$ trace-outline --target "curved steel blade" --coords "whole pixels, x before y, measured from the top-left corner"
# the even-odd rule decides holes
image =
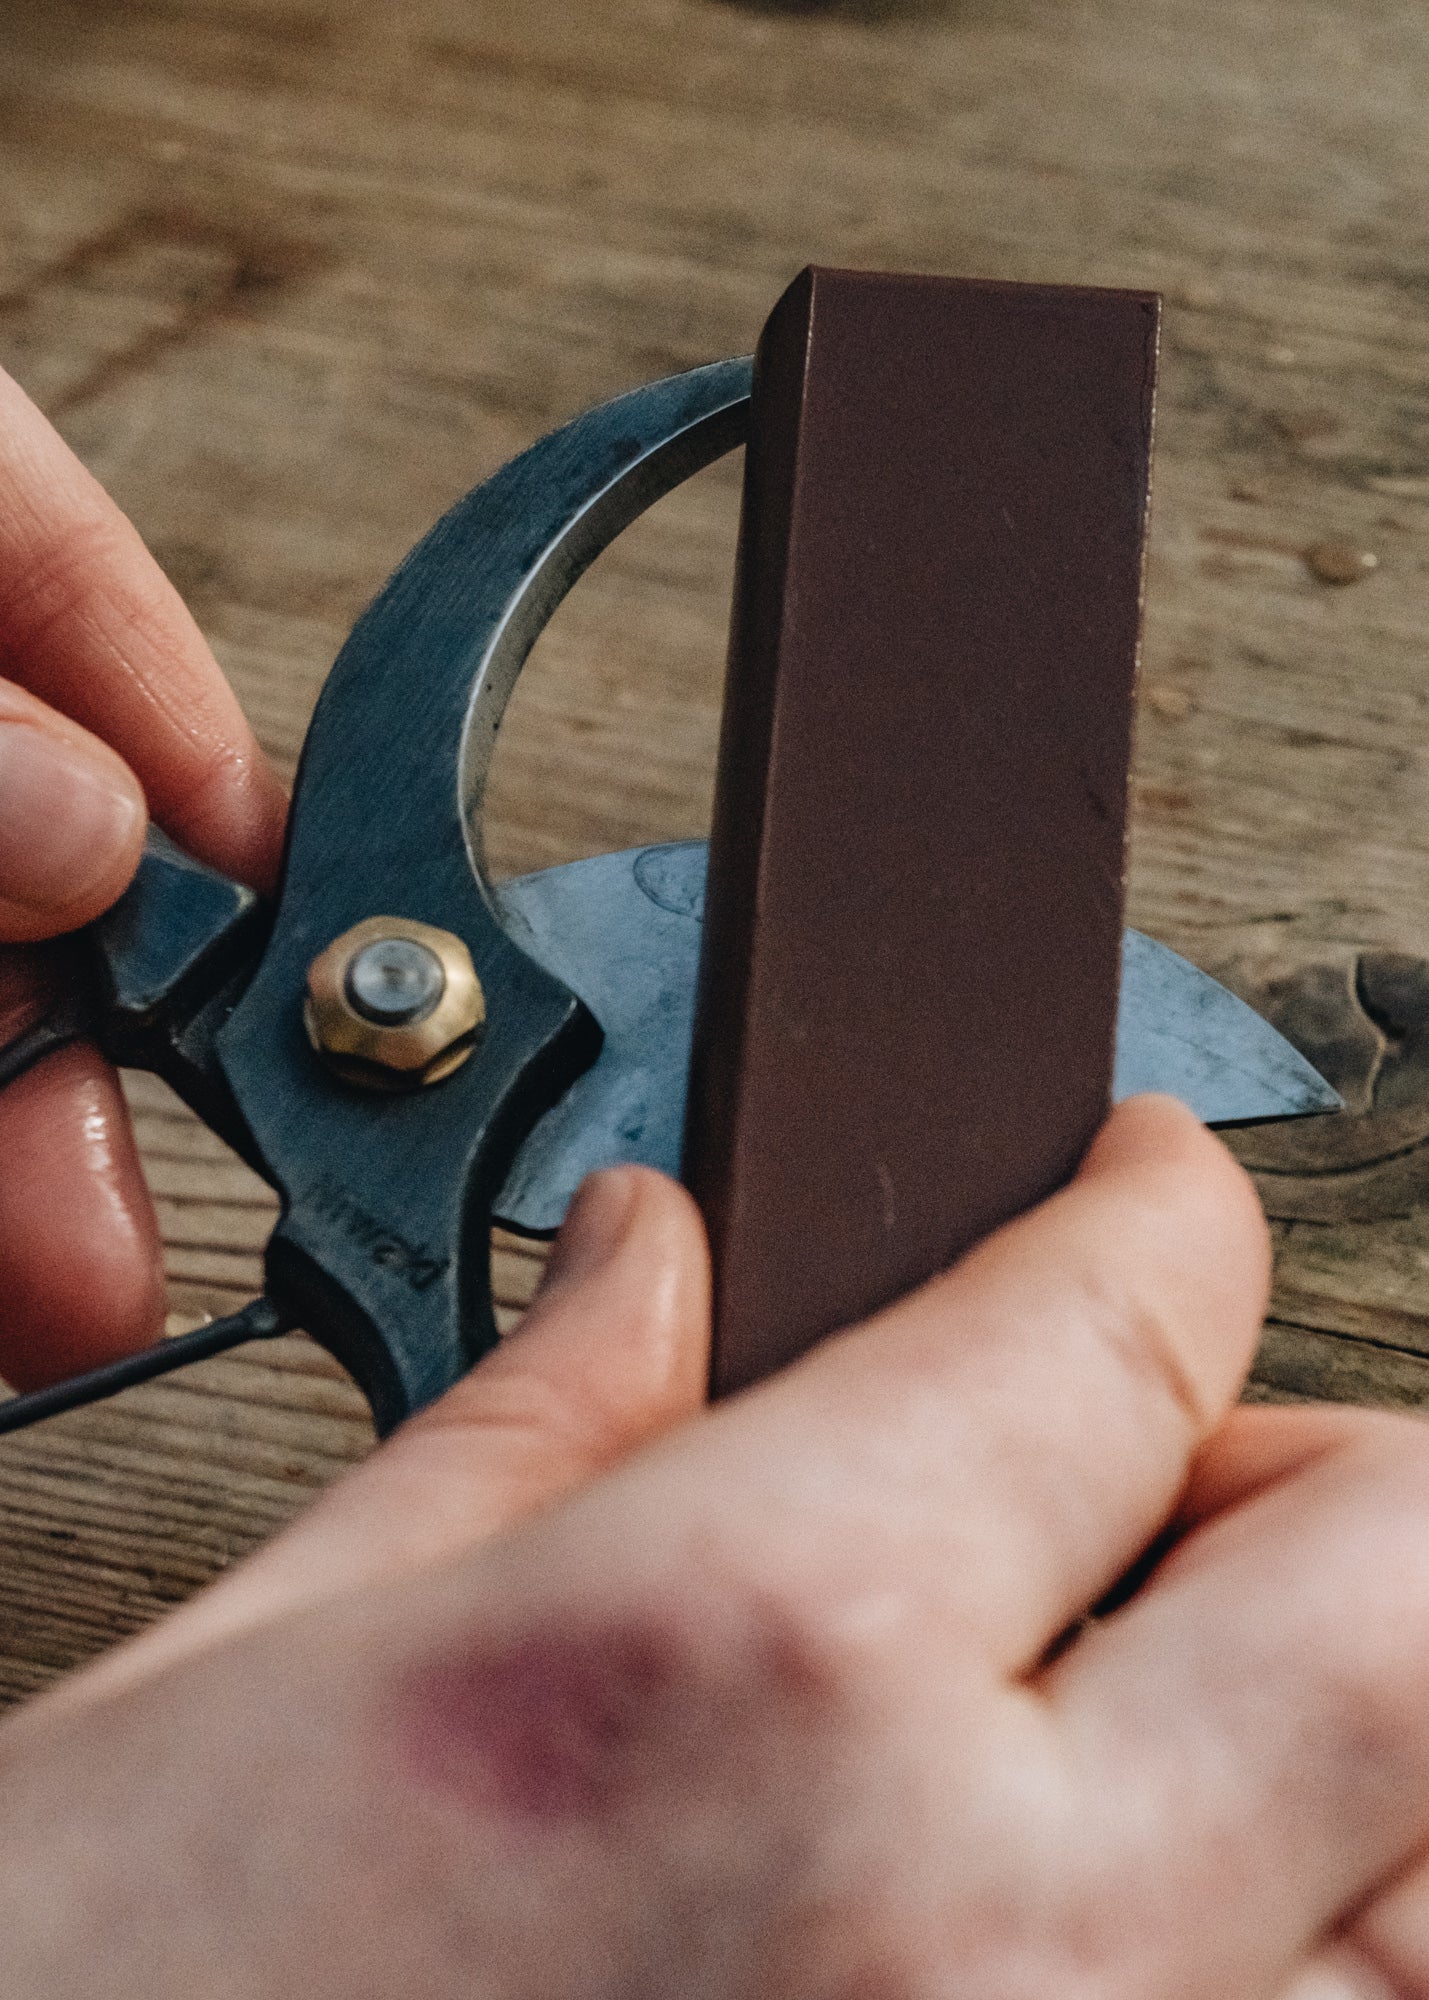
[[[678,1175],[703,912],[707,848],[700,842],[607,854],[503,883],[493,890],[499,914],[515,942],[580,994],[605,1034],[599,1058],[530,1132],[494,1205],[494,1218],[520,1233],[553,1233],[584,1175],[602,1166],[636,1162]]]
[[[1144,1091],[1161,1091],[1180,1098],[1209,1126],[1249,1124],[1339,1110],[1343,1101],[1307,1059],[1253,1009],[1217,981],[1159,942],[1129,928],[1124,935],[1120,1010],[1113,1096],[1115,1102]]]
[[[602,1054],[528,1137],[497,1200],[496,1215],[507,1227],[536,1236],[556,1230],[583,1175],[601,1166],[638,1162],[678,1174],[701,931],[707,851],[702,841],[612,853],[509,881],[494,891],[499,913],[513,939],[586,1001],[606,1032]],[[1308,1062],[1253,1010],[1208,975],[1151,938],[1130,930],[1125,934],[1114,1100],[1152,1089],[1178,1096],[1208,1124],[1248,1123],[1333,1110],[1341,1101]]]
[[[643,388],[577,418],[524,453],[459,502],[416,547],[355,626],[326,682],[303,747],[278,908],[264,958],[216,1040],[217,1060],[283,1210],[266,1253],[268,1293],[325,1342],[358,1377],[384,1430],[455,1381],[497,1336],[489,1293],[489,1199],[527,1130],[595,1056],[595,1025],[575,994],[518,947],[496,918],[482,871],[479,813],[498,723],[523,661],[554,607],[597,554],[652,501],[741,440],[747,428],[750,362],[724,362]],[[360,921],[385,914],[451,931],[467,946],[487,999],[486,1027],[472,1058],[435,1092],[394,1093],[381,1103],[332,1076],[309,1047],[301,1011],[307,971],[317,954]]]

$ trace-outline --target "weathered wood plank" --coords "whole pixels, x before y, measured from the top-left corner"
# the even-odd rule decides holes
[[[1418,1413],[1429,1409],[1429,1358],[1339,1333],[1272,1320],[1267,1324],[1253,1381],[1246,1400],[1286,1402],[1338,1401]]]

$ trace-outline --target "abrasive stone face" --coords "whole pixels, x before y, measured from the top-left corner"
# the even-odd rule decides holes
[[[1159,307],[1152,295],[810,270],[779,301],[758,348],[714,821],[685,1171],[709,1223],[717,1279],[713,1388],[722,1394],[767,1374],[823,1336],[893,1300],[1067,1180],[1109,1108],[1123,919],[1125,821]]]

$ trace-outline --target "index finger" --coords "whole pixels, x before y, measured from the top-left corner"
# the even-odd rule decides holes
[[[1122,1826],[1135,1829],[1136,1857],[1123,1860],[1128,1908],[1145,1908],[1139,1885],[1155,1878],[1177,1887],[1157,1903],[1155,1947],[1195,1992],[1271,1992],[1316,1941],[1350,1920],[1350,1942],[1371,1948],[1394,1993],[1422,1994],[1425,1957],[1415,1958],[1413,1933],[1365,1908],[1364,1897],[1403,1868],[1429,1841],[1429,1452],[1420,1423],[1376,1411],[1244,1411],[1202,1453],[1187,1511],[1212,1514],[1183,1539],[1131,1602],[1081,1635],[1043,1682],[1072,1768],[1113,1771]]]
[[[286,811],[285,795],[193,618],[131,525],[11,378],[0,371],[0,671],[101,737],[123,757],[143,785],[152,815],[193,855],[260,887],[270,886],[276,874]]]

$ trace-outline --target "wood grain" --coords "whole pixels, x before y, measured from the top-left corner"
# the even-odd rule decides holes
[[[1132,919],[1213,969],[1348,962],[1370,949],[1429,959],[1429,687],[1423,633],[1429,514],[1429,270],[1424,256],[1429,18],[1419,0],[1027,0],[757,11],[715,0],[408,0],[11,0],[0,76],[0,355],[129,510],[191,603],[274,756],[290,769],[316,689],[352,618],[406,548],[455,496],[554,421],[648,376],[747,348],[780,288],[806,260],[1163,289],[1168,303],[1134,827]],[[0,1695],[17,1697],[156,1613],[260,1540],[369,1443],[359,1401],[323,1357],[299,1340],[222,1361],[6,1443],[0,1453]],[[709,805],[737,494],[737,466],[698,479],[607,555],[546,636],[514,702],[491,793],[490,850],[503,871],[704,828]],[[1429,1398],[1429,1229],[1416,1200],[1377,1218],[1278,1221],[1280,1277],[1256,1394],[1341,1395],[1417,1408]],[[264,1192],[149,1083],[135,1101],[164,1216],[179,1324],[250,1295],[269,1210]],[[1324,542],[1369,549],[1379,568],[1346,589],[1317,579],[1303,553]],[[503,1249],[497,1276],[513,1307],[530,1287],[532,1259]]]

